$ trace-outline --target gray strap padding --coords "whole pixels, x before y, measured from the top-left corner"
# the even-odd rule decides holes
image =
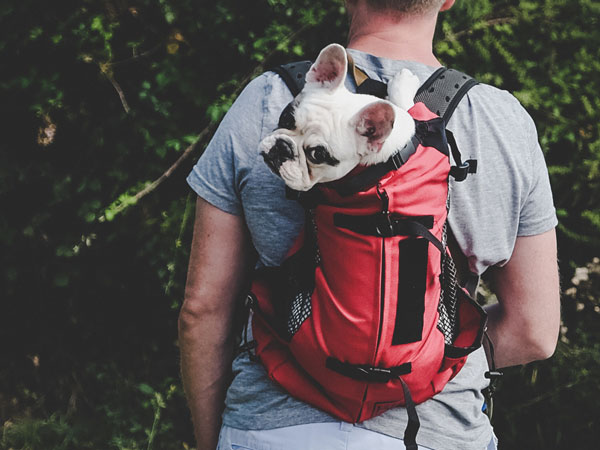
[[[442,67],[435,72],[419,89],[415,97],[415,102],[423,102],[431,111],[444,118],[445,122],[448,123],[457,105],[470,88],[479,83],[475,79],[459,71]]]

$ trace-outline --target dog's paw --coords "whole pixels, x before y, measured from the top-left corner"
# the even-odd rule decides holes
[[[403,109],[408,110],[414,105],[414,98],[420,85],[420,82],[417,76],[413,74],[410,70],[405,68],[400,72],[395,75],[388,85],[388,96],[391,102]]]

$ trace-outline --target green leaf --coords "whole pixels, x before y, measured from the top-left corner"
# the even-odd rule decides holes
[[[149,384],[145,383],[141,383],[137,385],[139,391],[147,395],[155,395],[156,392],[155,391]]]

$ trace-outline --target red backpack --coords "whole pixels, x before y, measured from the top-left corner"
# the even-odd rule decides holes
[[[486,323],[485,312],[456,281],[456,271],[447,247],[448,180],[450,175],[459,181],[476,170],[476,161],[461,162],[452,134],[444,128],[459,100],[477,82],[460,72],[442,67],[419,89],[414,106],[409,112],[416,122],[417,131],[412,143],[392,156],[388,162],[374,166],[357,168],[341,180],[317,186],[307,193],[295,194],[306,210],[306,226],[281,266],[257,271],[248,297],[253,311],[252,328],[256,353],[270,377],[293,396],[350,423],[362,422],[396,406],[406,406],[410,417],[404,440],[407,448],[416,448],[415,438],[419,425],[414,406],[439,393],[464,365],[469,354],[480,346]],[[308,69],[310,62],[281,67],[278,71],[296,95],[301,88],[297,74]],[[357,93],[385,93],[385,84],[368,80],[359,85]],[[455,166],[450,166],[449,149],[453,152]],[[449,85],[455,94],[447,97],[440,92],[450,92]],[[421,101],[427,102],[438,114],[433,113]]]

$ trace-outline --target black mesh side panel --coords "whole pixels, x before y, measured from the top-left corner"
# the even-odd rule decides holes
[[[458,284],[456,267],[454,261],[447,251],[442,256],[441,291],[440,301],[438,306],[439,318],[437,326],[440,331],[444,334],[445,344],[451,345],[458,334],[459,326],[457,306],[457,294]],[[444,246],[446,245],[447,231],[447,222],[444,227],[444,234],[443,238]]]
[[[273,303],[275,315],[273,325],[282,339],[290,341],[305,320],[312,314],[312,295],[315,285],[315,271],[321,260],[317,239],[317,229],[313,210],[307,209],[305,213],[305,237],[304,246],[296,253],[284,261],[271,277],[271,283],[274,289],[273,296]]]
[[[424,309],[424,301],[428,262],[428,253],[429,241],[425,239],[406,239],[399,242],[399,271],[398,296],[395,325],[392,341],[392,345],[397,345],[420,341],[422,337]]]
[[[289,310],[286,330],[290,339],[298,330],[304,321],[310,316],[312,311],[311,300],[311,292],[298,292],[289,304],[290,308]]]
[[[306,249],[302,249],[297,253],[289,258],[271,274],[269,283],[273,286],[273,302],[274,316],[271,324],[283,340],[289,341],[298,330],[302,324],[310,315],[312,310],[311,297],[314,290],[314,260]]]

